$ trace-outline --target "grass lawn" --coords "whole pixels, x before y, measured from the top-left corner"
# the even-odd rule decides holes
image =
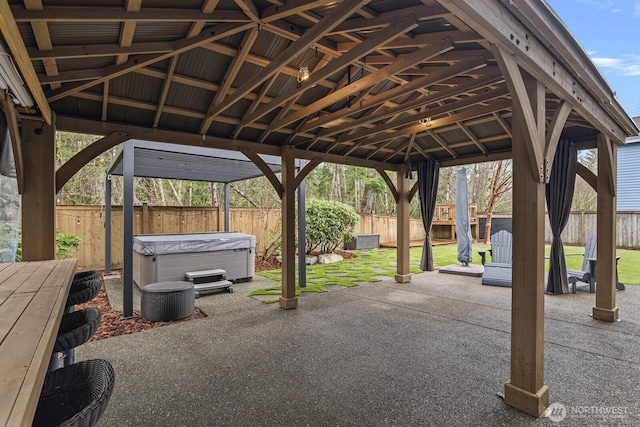
[[[372,283],[380,281],[381,277],[393,277],[396,271],[396,249],[353,250],[358,257],[333,264],[307,266],[307,285],[304,289],[296,285],[296,296],[303,292],[326,292],[325,286],[330,285],[352,287],[364,282]],[[621,257],[618,267],[620,281],[625,284],[640,284],[640,251],[619,249],[616,254]],[[457,244],[435,246],[433,249],[435,268],[457,263]],[[268,303],[277,302],[281,291],[281,285],[251,291],[250,296],[259,295],[273,295],[275,298],[262,301]],[[422,248],[410,248],[410,273],[420,273],[419,265],[422,253]],[[582,264],[582,256],[574,256],[568,255],[566,259],[568,269],[580,269]],[[281,278],[281,270],[271,270],[257,273],[262,276],[280,282]],[[480,257],[477,250],[488,249],[489,245],[474,245],[473,264],[480,264]],[[584,247],[565,246],[565,254],[583,254]],[[548,256],[551,247],[547,245],[545,252]],[[549,269],[547,260],[546,269]]]

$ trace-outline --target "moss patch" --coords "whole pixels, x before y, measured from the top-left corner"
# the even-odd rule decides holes
[[[311,292],[322,293],[327,291],[324,287],[328,285],[336,285],[346,287],[352,287],[364,282],[371,283],[380,282],[380,276],[393,277],[396,272],[396,249],[370,249],[353,251],[358,257],[331,264],[319,264],[307,267],[307,283],[305,288],[300,288],[296,277],[296,296],[303,292]],[[281,292],[281,285],[258,289],[251,292],[249,296],[264,295],[280,296]],[[420,273],[418,266],[421,254],[421,249],[413,248],[410,253],[411,266],[409,270],[413,273]],[[282,280],[282,270],[271,270],[258,273],[262,276],[278,282]],[[266,303],[278,302],[278,298],[271,300],[261,300]]]
[[[296,296],[303,292],[314,292],[318,293],[327,292],[326,285],[337,285],[345,287],[351,287],[356,286],[360,283],[372,283],[379,282],[381,277],[394,277],[396,270],[396,249],[370,249],[353,251],[358,257],[333,264],[315,265],[307,267],[307,284],[306,288],[300,288],[296,283]],[[617,249],[617,255],[621,257],[618,267],[621,282],[627,284],[640,284],[640,251]],[[434,261],[436,269],[443,266],[457,263],[457,244],[439,246],[433,247]],[[260,299],[266,303],[273,303],[278,301],[281,293],[281,285],[259,289],[250,292],[250,296],[263,295],[274,295],[273,299]],[[410,249],[410,273],[420,273],[419,266],[422,254],[422,247]],[[582,256],[566,256],[567,267],[571,269],[579,269],[582,263]],[[265,277],[281,283],[281,270],[271,270],[257,273]],[[477,250],[488,249],[489,245],[473,245],[473,264],[480,264],[480,257]],[[580,254],[584,253],[584,247],[565,246],[565,254]],[[549,254],[550,248],[547,244],[545,254]],[[544,270],[548,270],[548,262]]]

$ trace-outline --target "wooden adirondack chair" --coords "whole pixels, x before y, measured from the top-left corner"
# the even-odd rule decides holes
[[[589,284],[589,292],[594,294],[595,290],[597,247],[597,239],[595,235],[587,238],[585,249],[583,256],[583,262],[581,270],[566,270],[570,280],[572,279]],[[616,289],[621,290],[625,289],[624,285],[618,281],[617,263],[620,257],[616,257]],[[575,284],[573,292],[575,293]]]
[[[491,249],[487,250],[479,251],[481,257],[481,261],[484,266],[484,271],[482,277],[482,285],[488,285],[510,287],[512,286],[512,234],[505,230],[501,230],[491,236]],[[488,251],[491,257],[491,262],[487,262],[486,255]]]

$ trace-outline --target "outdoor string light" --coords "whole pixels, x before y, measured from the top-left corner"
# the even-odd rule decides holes
[[[299,69],[297,78],[298,84],[298,88],[300,87],[302,82],[310,78],[310,73],[309,69],[307,65],[302,65]]]

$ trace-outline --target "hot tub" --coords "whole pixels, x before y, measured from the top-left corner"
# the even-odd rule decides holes
[[[133,280],[140,288],[151,283],[170,281],[185,281],[185,273],[202,270],[221,269],[226,270],[226,279],[234,282],[251,281],[255,271],[255,236],[241,233],[229,232],[210,233],[143,235],[134,236],[133,255]]]

